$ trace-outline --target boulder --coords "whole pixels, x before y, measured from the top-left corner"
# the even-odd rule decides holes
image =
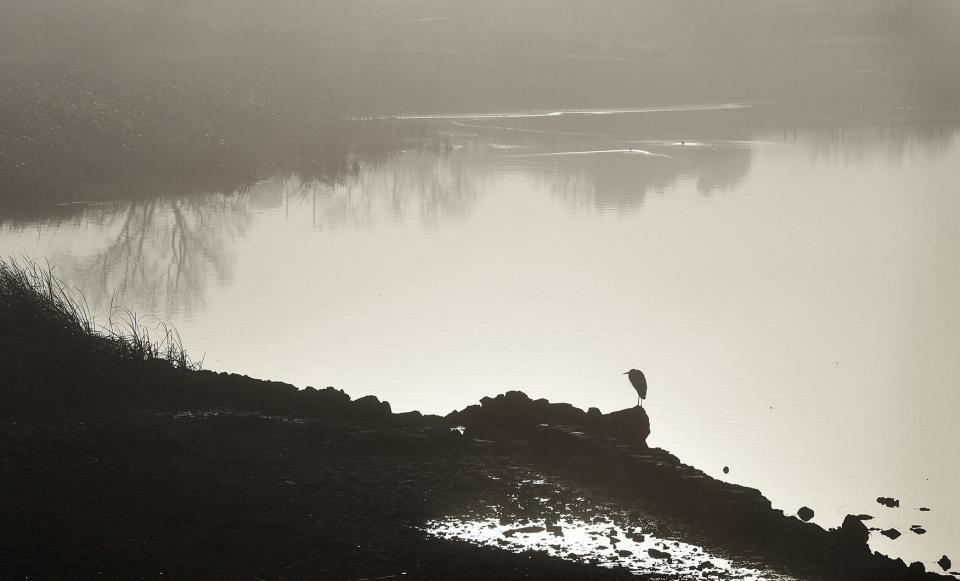
[[[847,515],[838,530],[838,535],[849,543],[866,546],[869,536],[869,530],[858,515]]]
[[[398,413],[393,415],[393,423],[397,425],[406,426],[416,426],[424,423],[424,416],[418,411],[409,411],[411,412]]]
[[[651,431],[649,418],[645,410],[640,407],[633,407],[607,414],[601,417],[598,426],[600,432],[611,435],[628,444],[646,445],[646,441]]]
[[[596,407],[586,412],[567,403],[551,403],[544,399],[532,400],[521,391],[510,391],[495,397],[482,397],[479,406],[473,405],[462,410],[451,412],[444,419],[447,426],[466,426],[473,433],[482,433],[492,428],[502,428],[518,430],[527,430],[543,424],[554,426],[558,425],[581,426],[587,431],[597,432],[615,437],[625,443],[644,445],[650,432],[649,418],[643,408],[634,407],[603,415]]]
[[[581,425],[585,423],[586,413],[570,404],[562,403],[552,404],[544,399],[532,400],[521,391],[510,391],[492,398],[488,397],[482,398],[480,407],[471,406],[460,412],[455,412],[447,416],[448,422],[457,422],[471,427],[484,428],[492,426],[500,426],[514,428],[527,428],[540,424],[560,425],[565,424]]]
[[[813,518],[815,514],[813,510],[807,506],[803,506],[798,510],[797,515],[799,518],[805,522],[809,521]]]
[[[351,407],[354,416],[360,419],[371,420],[381,420],[387,418],[391,415],[391,408],[389,403],[385,401],[381,402],[377,397],[370,395],[358,399],[353,402]]]

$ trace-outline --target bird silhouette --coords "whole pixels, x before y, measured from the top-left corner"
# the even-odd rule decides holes
[[[631,369],[630,371],[623,373],[627,376],[638,395],[638,405],[642,408],[642,400],[646,398],[647,392],[647,383],[644,374],[639,369]]]

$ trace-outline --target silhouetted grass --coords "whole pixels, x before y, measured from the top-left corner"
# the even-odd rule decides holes
[[[166,361],[176,368],[199,369],[201,363],[188,358],[176,329],[162,322],[155,323],[152,331],[137,314],[127,309],[111,307],[111,314],[105,325],[98,325],[81,294],[56,276],[51,265],[24,259],[0,260],[0,324],[4,335],[42,345],[52,352],[84,355],[131,361]]]

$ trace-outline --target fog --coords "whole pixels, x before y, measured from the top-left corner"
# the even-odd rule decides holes
[[[271,540],[306,539],[360,522],[341,550],[314,548],[339,578],[390,578],[412,568],[389,543],[370,559],[352,557],[371,529],[408,532],[433,551],[426,534],[496,543],[523,532],[492,501],[477,509],[439,494],[434,508],[404,506],[382,527],[366,505],[347,517],[328,484],[350,502],[368,493],[390,507],[449,488],[447,453],[473,468],[480,448],[497,456],[458,493],[478,502],[473,483],[517,477],[520,491],[543,485],[524,435],[460,424],[469,413],[425,420],[415,412],[443,414],[513,389],[568,405],[647,422],[638,463],[673,475],[660,483],[680,505],[671,477],[741,495],[731,483],[760,489],[777,511],[748,509],[763,523],[780,523],[776,551],[799,550],[800,576],[809,575],[813,543],[793,517],[803,505],[817,526],[837,527],[848,513],[877,516],[869,548],[935,568],[960,543],[956,406],[960,229],[956,189],[960,176],[960,3],[956,0],[232,0],[0,0],[0,255],[36,259],[83,299],[69,305],[111,322],[122,307],[172,325],[160,327],[207,369],[375,396],[393,405],[290,387],[291,398],[316,397],[309,408],[272,407],[268,421],[299,426],[328,399],[345,410],[401,412],[410,431],[440,426],[425,474],[400,444],[374,467],[356,463],[355,473],[380,477],[401,465],[409,496],[368,487],[362,478],[336,483],[345,472],[310,446],[286,458],[296,468],[261,480],[283,483],[281,491],[244,488],[232,512],[269,528]],[[676,524],[651,505],[643,526],[657,520],[648,539],[623,523],[609,526],[631,536],[636,555],[622,564],[637,572],[664,572],[665,543],[691,548],[683,569],[714,549],[764,565],[779,566],[784,553],[753,554],[758,538],[731,549],[730,538],[698,529],[705,521]],[[184,401],[213,406],[190,387],[150,391],[167,377],[130,366],[111,385],[137,384],[149,415],[203,426],[172,439],[189,450],[209,428],[224,448],[196,463],[233,466],[239,428],[227,435]],[[321,449],[354,461],[363,442],[403,441],[379,425],[353,433],[354,414],[313,432]],[[312,478],[310,501],[328,501],[330,520],[299,535],[284,517],[259,518],[260,500],[292,497],[296,515],[314,515],[296,494]],[[69,365],[48,365],[49,347],[27,345],[15,369],[29,386],[35,375],[69,386],[77,402],[88,394]],[[191,557],[252,572],[268,539],[251,532],[241,554],[194,551]],[[4,325],[11,303],[0,292],[0,344],[21,349],[23,327]],[[637,366],[648,376],[651,396],[640,405],[622,372]],[[36,433],[67,434],[93,455],[86,422]],[[53,551],[52,565],[18,572],[70,572],[70,559]],[[266,578],[315,576],[314,562],[294,560],[298,567]],[[209,389],[230,408],[236,393],[230,379]],[[902,498],[905,510],[877,512],[880,494]],[[243,389],[261,406],[274,398],[250,379]],[[285,455],[261,440],[245,449],[276,459]],[[539,535],[555,542],[556,517],[548,516]],[[74,543],[86,556],[103,554],[90,539]],[[560,477],[555,494],[584,500]],[[823,579],[861,579],[840,567]],[[119,577],[150,577],[133,563]],[[468,445],[448,448],[452,427]],[[0,449],[0,461],[31,448]],[[159,550],[158,563],[182,562]],[[451,505],[472,514],[443,516]],[[648,455],[645,438],[664,449]]]

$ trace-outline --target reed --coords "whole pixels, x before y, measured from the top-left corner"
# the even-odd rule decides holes
[[[160,320],[149,326],[141,316],[126,308],[112,306],[106,324],[98,324],[80,291],[71,287],[58,277],[49,263],[25,259],[10,258],[6,260],[0,259],[0,327],[4,334],[25,339],[55,351],[132,361],[165,361],[176,368],[199,370],[201,363],[190,358],[183,347],[181,337],[175,328]]]

